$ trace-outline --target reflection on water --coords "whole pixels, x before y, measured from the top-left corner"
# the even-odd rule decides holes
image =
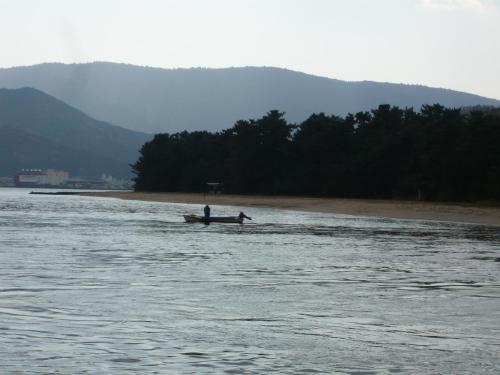
[[[0,361],[3,373],[135,373],[258,374],[272,372],[283,374],[336,373],[351,374],[442,373],[500,373],[500,231],[493,227],[458,224],[366,218],[262,209],[244,209],[255,220],[245,225],[211,225],[183,224],[181,215],[202,210],[201,206],[139,202],[75,196],[29,196],[26,190],[0,189]],[[212,206],[212,213],[232,215],[240,211],[239,207]]]

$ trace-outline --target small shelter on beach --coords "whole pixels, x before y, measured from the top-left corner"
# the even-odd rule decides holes
[[[223,185],[221,182],[207,182],[208,189],[208,193],[211,194],[220,194],[222,193]]]

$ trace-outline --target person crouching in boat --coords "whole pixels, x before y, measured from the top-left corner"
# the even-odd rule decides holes
[[[251,217],[246,216],[243,212],[240,212],[238,216],[239,219],[243,219],[245,218],[251,220],[252,220]]]
[[[209,224],[210,216],[210,208],[207,204],[204,208],[204,220],[205,224]]]

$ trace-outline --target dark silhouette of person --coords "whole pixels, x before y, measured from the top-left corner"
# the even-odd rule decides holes
[[[240,212],[238,216],[239,219],[241,219],[245,218],[251,220],[252,220],[251,217],[246,216],[243,212]]]
[[[206,224],[208,224],[210,219],[210,208],[207,204],[204,208],[204,220]]]

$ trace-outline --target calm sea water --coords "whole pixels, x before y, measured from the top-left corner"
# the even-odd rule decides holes
[[[22,189],[0,189],[0,374],[56,373],[61,374],[254,374],[271,373],[288,374],[337,373],[342,374],[455,373],[500,374],[500,228],[474,225],[367,218],[255,208],[243,210],[255,220],[244,225],[184,224],[181,214],[202,212],[202,206],[128,201],[114,199],[70,196],[35,196]],[[212,206],[212,215],[236,214],[240,207]]]

